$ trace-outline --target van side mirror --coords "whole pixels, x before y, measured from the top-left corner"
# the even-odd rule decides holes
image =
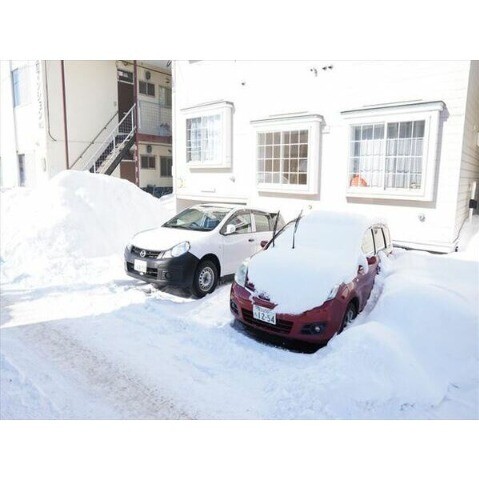
[[[368,265],[372,265],[376,264],[377,260],[376,256],[372,256],[367,258]]]
[[[226,227],[225,235],[230,235],[235,233],[236,231],[236,226],[232,224],[228,224]]]
[[[265,247],[268,243],[268,241],[266,240],[262,240],[260,243],[261,248],[265,248]]]

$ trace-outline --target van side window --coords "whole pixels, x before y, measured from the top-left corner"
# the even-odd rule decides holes
[[[256,232],[265,232],[270,231],[270,224],[268,216],[264,214],[258,213],[254,213],[255,224],[256,228]]]
[[[369,228],[366,232],[363,238],[362,246],[362,250],[364,254],[368,257],[373,256],[375,251],[374,247],[374,243],[373,239],[372,230]]]
[[[373,229],[375,245],[376,249],[376,253],[385,249],[386,249],[386,244],[385,242],[383,233],[381,228],[379,227],[378,227],[373,228]]]
[[[251,233],[252,231],[251,215],[248,211],[248,213],[239,213],[234,216],[228,223],[234,225],[236,228],[236,234]]]

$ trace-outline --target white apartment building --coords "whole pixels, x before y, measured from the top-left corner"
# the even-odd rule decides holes
[[[290,61],[256,62],[234,61],[178,61],[173,64],[174,90],[174,185],[179,208],[205,201],[253,203],[280,209],[286,217],[293,218],[301,209],[325,206],[343,207],[387,217],[396,245],[440,252],[454,251],[461,227],[477,199],[479,175],[479,61],[432,62],[428,61],[354,61],[348,62]]]
[[[143,188],[172,190],[172,85],[170,61],[141,61],[119,60],[97,61],[4,61],[0,62],[0,163],[1,185],[5,187],[18,185],[35,186],[65,169],[88,170],[94,172],[110,174],[130,180]]]

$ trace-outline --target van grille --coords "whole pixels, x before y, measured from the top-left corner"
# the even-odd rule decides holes
[[[131,251],[132,253],[141,257],[140,253],[145,250],[145,256],[142,257],[146,258],[155,259],[159,256],[158,255],[162,253],[162,251],[147,250],[142,248],[139,248],[135,246],[132,246]]]

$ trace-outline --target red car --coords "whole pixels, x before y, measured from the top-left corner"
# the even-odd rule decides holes
[[[236,320],[255,330],[282,338],[323,345],[343,329],[364,308],[372,290],[379,265],[379,253],[389,254],[393,249],[388,228],[384,222],[356,214],[320,211],[314,211],[307,215],[290,222],[268,243],[264,245],[264,249],[244,262],[237,271],[230,293],[230,308]]]

